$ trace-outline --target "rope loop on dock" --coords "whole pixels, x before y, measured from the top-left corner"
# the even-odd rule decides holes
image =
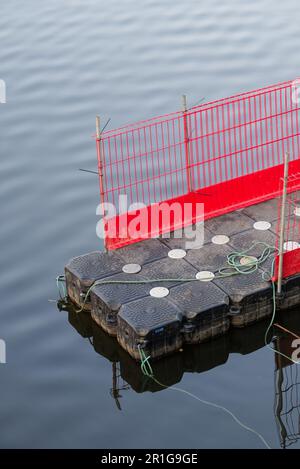
[[[222,267],[219,271],[219,278],[235,275],[241,274],[246,275],[251,274],[255,272],[269,259],[274,257],[274,255],[279,249],[264,242],[258,241],[252,244],[249,248],[242,251],[235,251],[231,253],[227,256],[227,262],[228,266]],[[263,247],[262,253],[257,257],[249,254],[253,249],[259,245]],[[244,263],[241,263],[242,258],[248,261]],[[271,273],[267,272],[270,276],[269,281],[272,277]]]

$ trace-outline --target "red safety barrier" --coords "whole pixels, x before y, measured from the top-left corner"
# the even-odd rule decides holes
[[[278,181],[282,174],[283,154],[289,151],[294,171],[300,171],[300,150],[299,103],[295,80],[275,85],[197,106],[188,110],[162,116],[114,130],[104,132],[97,140],[98,162],[102,203],[112,203],[116,212],[105,217],[106,231],[105,245],[109,249],[114,249],[136,241],[168,232],[199,220],[196,209],[190,217],[186,218],[173,214],[168,223],[159,216],[155,222],[150,208],[156,207],[159,211],[160,204],[164,202],[170,207],[175,201],[182,209],[186,203],[193,204],[204,203],[205,219],[226,213],[279,195]],[[148,221],[141,228],[138,236],[132,236],[127,229],[138,214]],[[120,202],[120,195],[127,195],[127,206]],[[135,203],[144,204],[137,212],[131,205]]]
[[[287,182],[287,196],[285,206],[285,218],[283,240],[284,240],[283,251],[283,264],[282,277],[286,278],[300,272],[300,191],[300,172],[294,172],[295,162],[289,163],[289,174]],[[278,280],[279,254],[275,254],[275,261],[273,280]],[[280,221],[280,217],[277,224],[277,242],[276,246],[279,250]],[[281,214],[282,208],[282,198],[279,198],[278,209],[278,213]],[[280,191],[281,193],[283,190],[283,186]]]

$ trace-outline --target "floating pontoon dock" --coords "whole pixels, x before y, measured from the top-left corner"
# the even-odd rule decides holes
[[[186,250],[185,257],[178,259],[171,258],[167,255],[175,249],[185,249],[185,239],[149,239],[110,252],[94,252],[80,256],[70,261],[65,270],[69,298],[85,310],[90,311],[93,318],[106,332],[117,337],[119,344],[135,358],[139,358],[138,344],[142,345],[153,358],[161,356],[180,349],[184,343],[199,343],[225,333],[231,327],[243,327],[271,315],[273,307],[273,294],[271,281],[262,279],[270,271],[272,258],[267,259],[257,271],[246,275],[236,275],[220,278],[213,278],[209,281],[196,280],[197,272],[211,272],[216,277],[220,268],[226,265],[227,256],[234,251],[243,251],[257,241],[275,246],[278,209],[278,201],[273,199],[261,204],[256,205],[209,220],[205,224],[205,243],[202,248]],[[300,303],[300,274],[285,279],[283,287],[284,295],[281,302],[281,308],[287,308]],[[150,297],[150,291],[159,286],[168,288],[168,295],[162,298]],[[125,273],[122,268],[129,264],[138,264],[142,267],[139,273]],[[263,245],[257,244],[246,254],[258,258],[262,253]],[[186,283],[176,282],[176,278],[196,279]],[[86,300],[86,293],[96,281],[100,282],[91,291]],[[111,281],[138,282],[136,283],[100,283]],[[171,281],[151,282],[159,279],[175,279]],[[216,236],[225,244],[215,244]],[[255,226],[270,227],[264,230],[256,229]],[[150,283],[137,283],[141,280],[150,280]],[[256,221],[267,222],[257,226]],[[261,214],[265,214],[265,220],[261,220]],[[300,217],[296,220],[300,225]]]
[[[282,286],[276,301],[278,308],[285,309],[300,303],[300,205],[297,192],[300,187],[300,150],[299,103],[294,101],[295,82],[287,82],[193,108],[114,131],[101,132],[98,119],[96,136],[101,199],[103,206],[109,203],[114,205],[116,213],[104,220],[106,229],[105,251],[93,252],[72,259],[65,268],[68,297],[81,309],[89,312],[94,320],[109,334],[116,337],[120,345],[135,359],[140,360],[140,349],[153,358],[158,358],[178,350],[185,344],[201,343],[226,333],[229,328],[246,326],[272,314],[275,301],[274,283],[279,273]],[[131,203],[144,202],[138,213],[151,222],[152,208],[163,203],[170,207],[175,203],[182,208],[187,204],[192,204],[192,215],[188,218],[173,216],[166,225],[159,217],[141,230],[139,239],[123,232],[134,219],[137,211],[121,209],[120,197],[125,194]],[[188,247],[186,232],[178,239],[176,232],[188,226],[203,226],[203,246]],[[283,185],[284,168],[283,159],[287,151],[290,155],[289,174]],[[204,217],[199,215],[195,208],[198,203],[204,204]],[[233,253],[239,253],[233,269],[228,263]],[[280,273],[280,256],[284,261],[284,268]],[[282,249],[278,240],[280,236],[284,242]],[[229,275],[224,275],[224,268],[229,268]]]

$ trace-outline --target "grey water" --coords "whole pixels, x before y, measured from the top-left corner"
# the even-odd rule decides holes
[[[256,434],[246,431],[221,409],[213,408],[172,389],[154,389],[139,375],[139,369],[122,354],[115,343],[99,333],[89,321],[82,327],[76,323],[80,320],[55,305],[58,295],[55,280],[71,257],[103,247],[96,235],[96,209],[99,199],[98,176],[80,172],[77,168],[96,169],[95,143],[93,139],[95,115],[100,114],[104,121],[110,117],[110,128],[179,109],[181,95],[185,93],[191,106],[203,97],[208,101],[297,77],[300,73],[299,57],[300,41],[299,28],[300,6],[297,0],[229,0],[225,2],[218,0],[145,0],[141,1],[127,0],[51,0],[44,2],[33,0],[0,0],[0,79],[6,82],[6,104],[0,104],[0,247],[1,281],[0,338],[6,343],[6,363],[0,363],[0,390],[1,448],[262,448],[263,444]],[[278,419],[278,371],[274,353],[262,344],[266,323],[207,346],[182,352],[172,358],[161,378],[200,397],[227,408],[245,424],[261,434],[272,447],[300,448],[299,407],[299,384],[296,365],[283,367],[282,412]],[[111,393],[113,368],[127,380],[120,399],[121,411]],[[293,314],[293,330],[300,330],[300,318],[296,310]]]

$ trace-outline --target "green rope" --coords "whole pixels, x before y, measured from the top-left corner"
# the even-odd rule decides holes
[[[219,275],[219,278],[240,274],[247,275],[251,274],[258,270],[266,261],[278,251],[277,248],[266,243],[258,241],[253,243],[249,248],[242,251],[237,251],[230,253],[227,257],[227,262],[228,266],[223,267],[218,271]],[[256,258],[249,254],[253,249],[260,244],[264,248],[261,254]],[[247,259],[247,263],[241,265],[241,259]],[[270,278],[272,278],[271,272],[266,272],[270,274]]]
[[[153,379],[155,379],[154,376],[154,374],[151,365],[149,361],[151,357],[150,356],[146,356],[144,351],[139,344],[138,347],[141,363],[141,369],[144,375]]]
[[[244,429],[256,435],[263,443],[267,449],[271,449],[270,445],[266,441],[264,437],[258,432],[250,427],[246,425],[233,414],[230,410],[223,406],[203,399],[182,388],[173,386],[168,386],[162,383],[155,377],[151,366],[149,360],[151,356],[146,356],[144,351],[139,344],[138,348],[141,361],[141,369],[144,375],[151,379],[160,386],[164,388],[182,393],[191,397],[205,405],[207,405],[219,409],[223,411],[232,417],[235,422]]]
[[[227,265],[219,269],[215,277],[220,279],[226,277],[241,274],[248,275],[258,270],[261,265],[277,251],[277,248],[263,242],[255,242],[247,249],[240,252],[233,252],[227,256]],[[195,278],[173,278],[151,279],[121,280],[96,280],[89,288],[85,296],[81,308],[77,312],[82,312],[89,296],[91,292],[97,285],[120,284],[130,285],[131,284],[147,284],[167,282],[189,283],[198,280]],[[262,245],[264,248],[261,255],[257,258],[253,259],[253,256],[247,254],[257,245]],[[239,262],[243,258],[249,259],[248,260],[247,264],[243,265]],[[207,280],[211,280],[211,278],[207,276]],[[205,280],[205,277],[198,281]]]
[[[285,354],[279,351],[275,348],[269,345],[268,340],[268,335],[274,323],[276,314],[276,288],[275,283],[276,282],[272,281],[273,302],[273,308],[271,320],[265,334],[264,338],[265,346],[277,354],[287,359],[293,363],[294,364],[298,365],[300,364],[300,360],[298,361],[297,361]]]

